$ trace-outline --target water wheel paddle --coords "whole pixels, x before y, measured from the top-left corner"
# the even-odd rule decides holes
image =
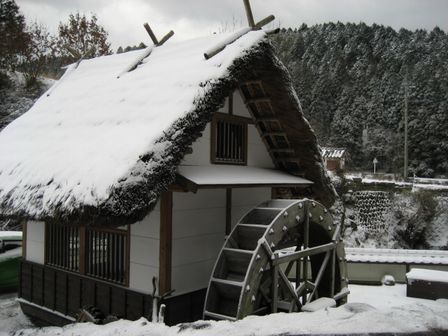
[[[204,318],[234,320],[255,314],[260,315],[283,311],[292,312],[301,310],[303,306],[319,298],[329,298],[337,304],[345,303],[348,292],[347,274],[344,249],[340,234],[340,227],[334,223],[331,215],[320,203],[308,199],[301,200],[270,200],[262,203],[247,213],[236,225],[226,240],[218,256],[208,287],[204,310]]]

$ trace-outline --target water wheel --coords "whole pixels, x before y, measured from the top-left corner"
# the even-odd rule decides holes
[[[272,200],[264,202],[251,210],[239,221],[226,240],[215,265],[208,287],[204,310],[204,318],[234,320],[253,314],[261,315],[282,311],[301,311],[303,306],[319,298],[329,298],[338,305],[346,302],[348,293],[344,247],[340,235],[340,227],[334,223],[332,217],[322,205],[312,200],[305,199],[301,200]]]

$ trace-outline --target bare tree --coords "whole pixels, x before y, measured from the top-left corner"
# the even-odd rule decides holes
[[[36,83],[37,78],[44,72],[51,59],[54,57],[56,44],[56,38],[50,34],[45,26],[36,22],[27,27],[27,33],[29,37],[29,43],[22,56],[20,67],[25,76],[27,86],[30,86]]]
[[[66,58],[68,63],[75,61],[81,57],[87,58],[111,54],[112,52],[110,48],[111,44],[107,41],[108,35],[107,31],[98,23],[97,15],[92,14],[90,18],[83,14],[78,13],[74,14],[70,14],[67,23],[60,22],[58,30],[59,31],[58,44],[58,52],[61,56]]]

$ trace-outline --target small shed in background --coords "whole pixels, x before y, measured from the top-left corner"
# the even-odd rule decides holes
[[[335,171],[344,170],[345,166],[345,162],[347,158],[347,152],[345,148],[322,147],[321,149],[322,151],[322,155],[325,163],[325,167],[330,171]]]

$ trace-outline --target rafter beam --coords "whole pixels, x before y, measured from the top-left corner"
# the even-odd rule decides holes
[[[248,104],[265,103],[270,103],[271,101],[272,100],[268,97],[261,97],[257,98],[251,98],[246,100],[247,105]]]

